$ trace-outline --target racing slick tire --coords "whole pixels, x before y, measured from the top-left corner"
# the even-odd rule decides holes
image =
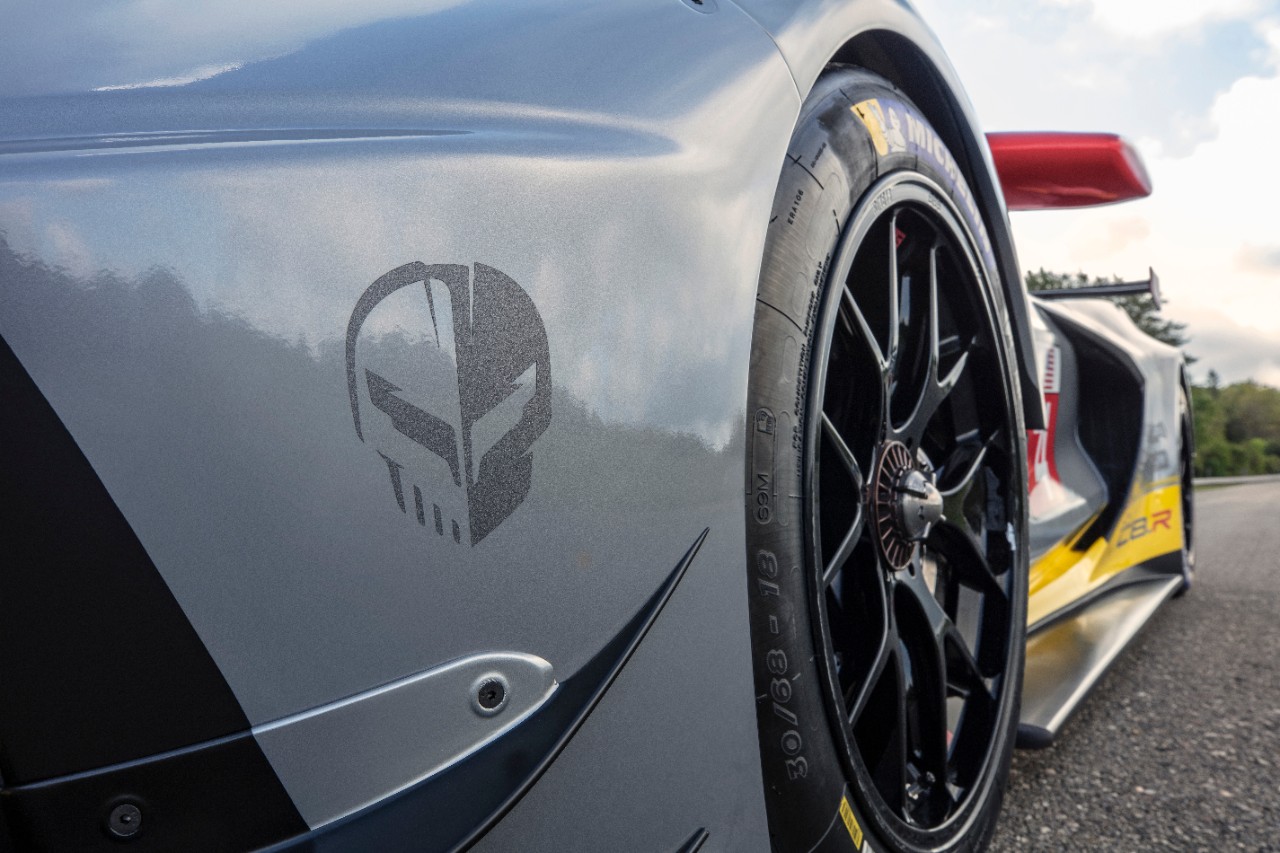
[[[1178,400],[1179,438],[1179,471],[1182,524],[1182,583],[1174,593],[1175,598],[1185,594],[1194,583],[1196,558],[1195,549],[1194,448],[1194,433],[1191,404],[1185,384],[1179,388]]]
[[[749,376],[746,463],[747,566],[759,743],[773,850],[979,850],[991,838],[1003,795],[1017,724],[1025,639],[1027,579],[1025,438],[1008,316],[981,213],[953,158],[918,108],[885,80],[861,69],[837,66],[821,79],[803,106],[776,192],[759,285]]]

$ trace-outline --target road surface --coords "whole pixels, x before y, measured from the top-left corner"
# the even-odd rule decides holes
[[[1016,752],[1004,810],[992,849],[1004,853],[1016,851],[1280,850],[1280,481],[1199,489],[1197,497],[1198,578],[1190,593],[1165,605],[1121,657],[1049,750]]]

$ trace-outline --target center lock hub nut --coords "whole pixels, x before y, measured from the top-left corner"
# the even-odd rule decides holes
[[[901,442],[891,441],[884,446],[876,466],[871,498],[877,543],[881,556],[894,571],[900,571],[909,564],[915,544],[926,539],[933,525],[943,519],[943,499],[931,479],[915,464],[911,453]]]

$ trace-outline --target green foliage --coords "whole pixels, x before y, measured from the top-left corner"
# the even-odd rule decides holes
[[[1192,402],[1195,425],[1197,458],[1195,467],[1197,476],[1237,476],[1257,474],[1280,473],[1280,390],[1248,381],[1219,388],[1216,374],[1211,371],[1209,385],[1192,387]]]
[[[1186,324],[1160,318],[1150,295],[1144,294],[1134,296],[1108,297],[1127,313],[1140,330],[1169,345],[1181,348],[1190,341],[1186,333]],[[1054,273],[1042,268],[1036,272],[1027,272],[1025,278],[1028,290],[1032,292],[1049,289],[1073,289],[1095,285],[1119,283],[1124,280],[1114,276],[1109,279],[1096,277],[1091,281],[1082,271],[1074,274]],[[1187,360],[1190,364],[1194,360],[1188,356]]]
[[[1229,441],[1240,442],[1256,438],[1269,442],[1280,442],[1280,391],[1251,381],[1230,385],[1219,392],[1219,397],[1226,412],[1225,435]]]

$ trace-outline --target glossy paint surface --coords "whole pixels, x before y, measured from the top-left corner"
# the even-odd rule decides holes
[[[593,745],[588,769],[567,752],[540,785],[558,799],[571,789],[584,810],[533,815],[547,833],[565,832],[607,793],[597,774],[652,792],[603,829],[598,842],[671,818],[671,846],[708,821],[722,840],[764,838],[757,760],[742,734],[754,730],[742,574],[742,442],[752,309],[769,207],[800,97],[769,35],[728,2],[703,15],[674,0],[631,0],[601,6],[539,0],[519,3],[376,4],[350,8],[226,3],[218,16],[177,4],[120,4],[68,29],[6,28],[0,123],[0,331],[88,456],[256,726],[298,714],[464,656],[499,649],[539,656],[568,678],[631,616],[705,527],[711,531],[684,585],[634,661],[573,744]],[[526,385],[548,377],[549,423],[531,440],[527,495],[480,541],[449,534],[466,503],[442,462],[428,452],[412,463],[424,510],[398,504],[383,446],[354,427],[346,355],[350,320],[363,293],[388,272],[413,263],[497,270],[527,296],[549,356],[513,387],[514,408],[489,427],[474,423],[474,476],[528,406]],[[385,299],[357,336],[359,366],[399,384],[414,410],[443,412],[458,404],[461,332],[478,330],[481,297],[435,301],[429,318],[421,289]],[[720,796],[706,794],[724,777],[738,780]],[[363,372],[360,399],[379,409]],[[511,333],[510,315],[501,314],[494,335]]]
[[[489,653],[464,658],[332,704],[254,728],[254,737],[272,764],[304,820],[313,829],[353,813],[413,785],[505,733],[539,708],[558,687],[549,663],[533,656]],[[497,684],[500,691],[486,708],[476,701],[478,687]],[[334,776],[343,779],[342,785],[331,784]]]
[[[1069,303],[1034,303],[1050,318],[1081,324],[1119,356],[1133,364],[1143,377],[1142,425],[1136,466],[1127,493],[1107,497],[1124,505],[1110,534],[1078,550],[1075,536],[1093,516],[1087,512],[1074,516],[1080,520],[1071,530],[1054,528],[1062,540],[1037,554],[1032,566],[1027,622],[1032,626],[1098,589],[1125,570],[1182,548],[1182,513],[1178,478],[1180,437],[1177,405],[1182,361],[1178,351],[1140,332],[1119,307],[1105,300],[1080,300]],[[1067,417],[1058,429],[1058,448],[1077,441],[1075,419]],[[1052,345],[1071,345],[1045,334],[1038,338],[1042,362]],[[1056,500],[1063,503],[1079,500],[1079,496],[1063,488]],[[1047,506],[1044,514],[1051,515],[1055,507]],[[1094,505],[1093,514],[1101,510],[1101,505]]]
[[[1180,580],[1175,577],[1154,580],[1121,588],[1081,613],[1039,631],[1028,640],[1027,663],[1021,712],[1020,737],[1028,737],[1036,746],[1047,746],[1082,700],[1147,621],[1178,586]]]
[[[784,139],[743,146],[720,119],[740,115],[761,91],[772,93],[774,125],[795,109],[793,85],[762,34],[741,17],[694,15],[678,4],[614,4],[610,31],[625,30],[633,52],[679,52],[688,60],[678,82],[664,78],[661,61],[593,66],[615,77],[587,88],[563,85],[610,51],[594,38],[598,13],[550,17],[562,4],[522,4],[523,21],[479,46],[447,18],[465,10],[344,30],[279,57],[184,85],[6,101],[3,201],[5,248],[3,332],[108,482],[256,721],[302,710],[354,685],[508,635],[508,648],[537,648],[567,671],[592,647],[591,634],[617,621],[652,579],[621,566],[649,564],[656,579],[701,529],[693,519],[654,540],[654,523],[737,496],[734,454],[761,224],[747,217],[768,202]],[[514,278],[539,308],[551,343],[552,428],[533,451],[538,485],[491,549],[472,550],[427,534],[396,510],[383,464],[352,430],[340,346],[359,294],[386,270],[411,261],[490,264]],[[707,465],[709,494],[663,493],[666,476]],[[412,317],[390,317],[383,334],[420,335]],[[534,60],[558,52],[578,67],[547,67]],[[507,55],[500,72],[484,68],[481,51]],[[531,548],[558,555],[553,565],[536,565]],[[528,585],[526,597],[506,594],[515,578]],[[579,614],[570,624],[547,624],[565,610]]]
[[[563,1],[379,0],[370,3],[123,0],[87,11],[69,1],[13,9],[0,36],[0,331],[78,441],[257,727],[326,707],[459,658],[500,649],[545,659],[559,678],[571,677],[649,596],[704,528],[711,530],[675,596],[615,683],[542,780],[482,843],[488,849],[534,849],[575,839],[579,849],[671,848],[708,830],[711,850],[762,849],[767,843],[755,734],[743,576],[743,412],[754,300],[769,206],[801,99],[838,47],[861,32],[888,31],[914,43],[956,100],[952,106],[988,225],[1004,218],[985,145],[943,54],[907,4],[888,0],[719,0],[696,9],[678,0]],[[524,490],[477,539],[470,507],[491,459]],[[436,271],[385,294],[373,285],[415,264]],[[1003,274],[1016,284],[1018,268],[1003,228],[994,229]],[[510,394],[472,419],[469,398]],[[372,287],[379,295],[360,325],[351,322]]]
[[[1010,210],[1033,210],[1095,206],[1144,198],[1152,193],[1152,183],[1139,154],[1129,142],[1114,134],[1098,133],[1049,133],[1006,132],[988,134],[987,138],[1007,205]]]

